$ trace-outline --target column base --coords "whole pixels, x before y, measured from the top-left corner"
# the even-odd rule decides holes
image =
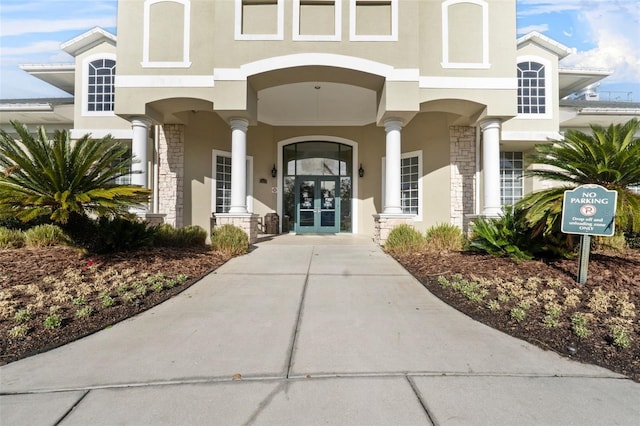
[[[375,243],[381,246],[385,244],[391,230],[395,227],[401,224],[413,224],[414,215],[400,214],[390,214],[385,213],[373,215],[374,221],[374,234],[373,239]]]
[[[158,213],[145,213],[139,216],[139,217],[150,225],[154,226],[160,225],[166,222],[165,221],[166,214]]]
[[[259,215],[250,213],[217,213],[212,215],[212,229],[227,224],[233,225],[243,229],[248,236],[250,244],[254,244],[257,240],[258,230],[258,223]]]

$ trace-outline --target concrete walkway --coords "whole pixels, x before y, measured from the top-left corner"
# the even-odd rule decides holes
[[[259,243],[250,254],[232,260],[177,297],[138,316],[64,347],[0,367],[0,424],[5,425],[310,425],[640,425],[640,385],[602,368],[581,364],[542,350],[471,320],[435,298],[398,264],[366,239],[350,236],[285,236]]]

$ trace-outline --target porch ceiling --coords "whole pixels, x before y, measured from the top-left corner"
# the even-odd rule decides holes
[[[315,125],[330,126],[359,126],[376,122],[377,102],[377,92],[371,89],[354,85],[327,81],[305,81],[269,87],[258,91],[258,121],[273,125],[284,125],[311,126]]]

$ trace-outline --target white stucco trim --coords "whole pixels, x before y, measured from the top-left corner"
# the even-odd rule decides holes
[[[148,88],[174,88],[197,87],[214,87],[214,77],[211,75],[116,75],[116,87],[125,88],[147,87]]]
[[[239,81],[246,80],[248,76],[270,71],[295,67],[319,65],[356,70],[384,77],[392,81],[418,81],[420,71],[416,68],[398,69],[386,64],[357,57],[344,55],[324,53],[302,53],[273,57],[248,63],[238,68],[214,68],[214,80],[233,81]]]
[[[564,137],[558,132],[547,132],[525,131],[501,131],[501,141],[538,141],[547,142],[555,140],[559,140]]]
[[[510,90],[517,89],[518,83],[517,78],[467,77],[419,77],[419,88],[434,88],[457,89],[501,89]]]
[[[215,214],[216,208],[216,186],[217,182],[216,175],[216,157],[218,156],[232,158],[232,152],[213,149],[212,152],[212,165],[211,188],[211,212]],[[249,213],[253,213],[253,156],[246,156],[246,162],[247,166],[246,173],[246,208]]]
[[[554,81],[553,75],[557,75],[557,70],[552,69],[552,63],[548,60],[542,57],[534,55],[525,55],[516,57],[516,66],[521,63],[530,61],[542,64],[545,68],[545,113],[542,114],[538,113],[519,113],[516,117],[516,119],[534,120],[547,119],[551,119],[553,116],[553,109],[555,108],[554,101],[554,96],[551,95],[554,93],[553,79]],[[516,76],[516,84],[518,80]]]
[[[323,135],[307,135],[280,140],[277,144],[277,168],[278,172],[277,183],[277,202],[276,211],[279,217],[283,217],[282,205],[283,199],[283,176],[282,171],[284,170],[283,157],[283,147],[287,145],[299,142],[316,141],[323,141],[340,143],[346,145],[351,146],[353,151],[352,164],[352,204],[351,208],[352,220],[352,234],[358,234],[359,224],[358,206],[360,201],[358,197],[359,180],[358,169],[360,165],[358,151],[358,143],[351,140],[339,137]],[[282,219],[279,224],[282,226]]]
[[[242,27],[243,0],[235,0],[234,40],[284,40],[284,0],[277,0],[277,32],[274,34],[242,34]]]
[[[88,111],[89,83],[89,66],[94,61],[102,59],[106,59],[116,61],[116,70],[117,68],[117,61],[115,53],[97,53],[88,56],[83,59],[81,68],[82,72],[82,85],[80,90],[82,94],[81,99],[81,116],[113,116],[115,115],[114,111]],[[115,80],[114,82],[114,89],[115,87]],[[115,105],[114,100],[113,103]]]
[[[292,41],[341,41],[342,17],[342,4],[341,0],[323,0],[322,3],[333,4],[334,8],[334,33],[325,35],[301,35],[299,31],[300,29],[300,4],[301,0],[293,0],[293,14],[292,37]]]
[[[191,65],[189,53],[190,49],[190,0],[145,0],[144,6],[143,27],[143,56],[141,64],[142,68],[189,68]],[[150,29],[150,9],[153,4],[166,1],[171,2],[178,3],[182,5],[184,9],[183,36],[183,57],[182,61],[149,61]]]
[[[126,129],[97,129],[93,128],[89,129],[81,129],[75,128],[70,130],[70,135],[71,139],[78,139],[82,137],[87,134],[90,134],[92,139],[98,139],[103,138],[110,135],[115,139],[129,139],[129,140],[133,138],[133,132],[132,128]]]
[[[482,69],[486,69],[490,68],[489,57],[489,22],[488,3],[483,0],[448,0],[442,3],[442,47],[443,57],[441,64],[443,68]],[[454,63],[449,61],[449,36],[450,30],[448,26],[448,19],[449,7],[461,3],[469,3],[477,5],[482,8],[482,18],[483,22],[482,33],[482,63]]]
[[[357,0],[350,0],[350,13],[349,36],[349,41],[398,41],[398,0],[369,0],[367,1],[386,3],[390,2],[391,6],[391,35],[356,35],[357,9]]]

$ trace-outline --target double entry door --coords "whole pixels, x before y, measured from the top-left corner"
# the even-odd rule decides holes
[[[340,198],[339,177],[313,176],[298,176],[296,179],[296,187],[295,192],[296,196],[297,232],[302,233],[338,233],[340,229]]]

